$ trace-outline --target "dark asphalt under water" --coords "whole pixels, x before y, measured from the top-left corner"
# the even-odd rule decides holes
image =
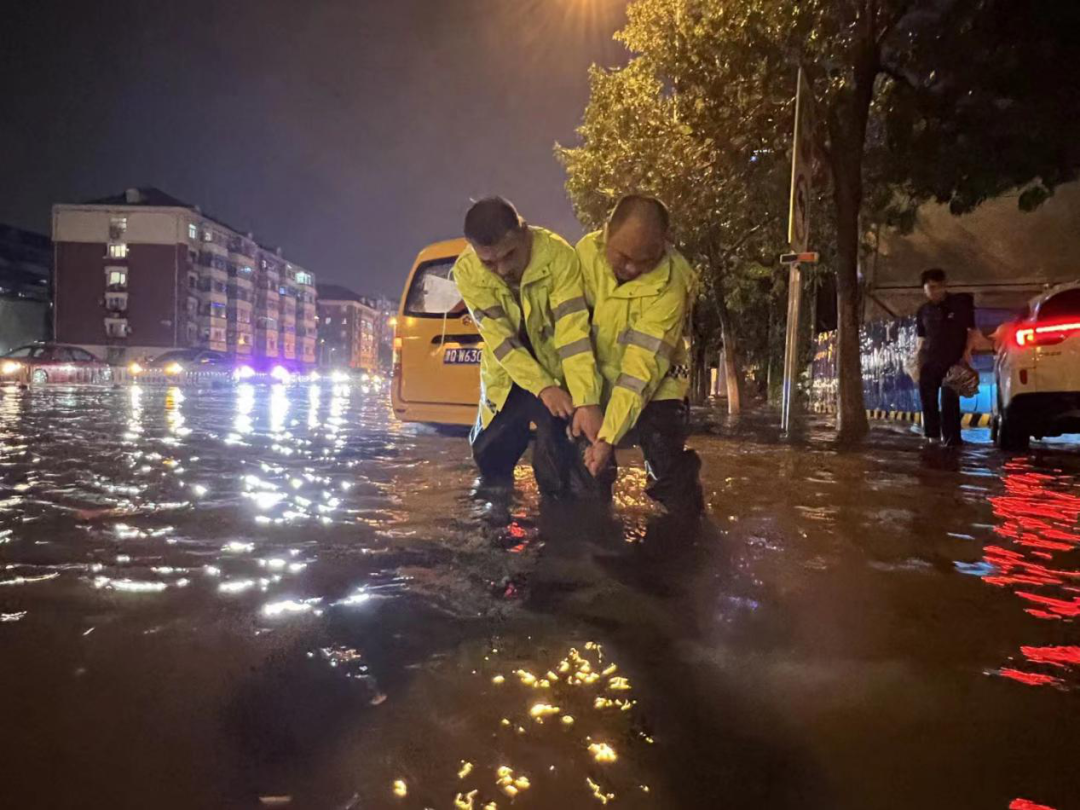
[[[0,806],[16,808],[592,808],[1067,808],[1080,806],[1078,691],[1080,684],[1080,454],[1061,444],[1009,459],[983,443],[953,454],[925,448],[903,426],[880,426],[858,450],[837,450],[824,423],[812,423],[796,442],[780,442],[771,418],[707,419],[692,444],[703,454],[711,516],[700,530],[658,517],[644,497],[640,456],[628,452],[613,518],[565,506],[540,509],[531,475],[523,466],[509,516],[470,495],[474,476],[465,439],[394,422],[383,394],[325,384],[221,389],[4,390],[0,404]]]

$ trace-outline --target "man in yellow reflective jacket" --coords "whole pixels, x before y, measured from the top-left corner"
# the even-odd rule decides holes
[[[481,357],[481,391],[478,419],[471,436],[473,454],[485,484],[513,483],[513,470],[529,443],[531,422],[537,426],[532,465],[542,494],[552,497],[596,494],[597,488],[574,444],[567,435],[570,425],[576,433],[595,438],[600,428],[602,383],[594,359],[580,264],[573,248],[554,233],[526,224],[511,204],[498,196],[477,201],[466,214],[464,232],[470,246],[454,264],[454,278],[485,342]]]
[[[586,236],[576,247],[582,266],[587,300],[592,314],[592,327],[597,362],[604,380],[604,420],[596,438],[586,452],[586,463],[592,475],[614,480],[614,447],[635,427],[650,479],[646,492],[675,514],[698,514],[705,508],[699,479],[700,459],[694,451],[687,449],[689,366],[683,332],[697,279],[686,259],[669,244],[669,212],[658,199],[631,194],[618,202],[604,230]]]

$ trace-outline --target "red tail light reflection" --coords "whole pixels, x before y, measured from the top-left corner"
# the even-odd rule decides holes
[[[1055,810],[1055,808],[1048,806],[1036,803],[1026,799],[1017,798],[1010,803],[1009,810]]]
[[[1001,521],[994,529],[1002,542],[985,546],[983,551],[987,572],[981,577],[987,584],[1008,589],[1021,600],[1025,613],[1038,620],[1069,623],[1080,617],[1080,570],[1071,567],[1076,552],[1080,550],[1080,498],[1067,491],[1075,485],[1071,476],[1036,473],[1025,458],[1007,463],[1003,471],[1004,494],[990,499],[994,514]],[[1061,689],[1080,689],[1080,647],[1024,645],[1008,665],[996,671],[1002,676],[1030,686],[1049,686]],[[1040,805],[1014,805],[1019,808],[1039,808]]]

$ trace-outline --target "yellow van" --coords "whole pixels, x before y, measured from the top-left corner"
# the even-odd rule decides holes
[[[392,406],[395,416],[402,421],[471,426],[476,420],[479,398],[481,338],[451,275],[453,264],[468,245],[463,238],[431,244],[420,252],[407,279],[396,322],[393,350]]]

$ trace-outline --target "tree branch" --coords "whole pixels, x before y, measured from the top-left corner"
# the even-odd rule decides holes
[[[879,61],[878,66],[878,70],[891,78],[895,81],[908,87],[913,90],[918,90],[917,86],[906,76],[891,66],[887,65],[883,61]]]
[[[886,38],[907,15],[911,10],[915,0],[907,0],[901,6],[897,12],[883,27],[876,37],[876,44],[880,47]]]

